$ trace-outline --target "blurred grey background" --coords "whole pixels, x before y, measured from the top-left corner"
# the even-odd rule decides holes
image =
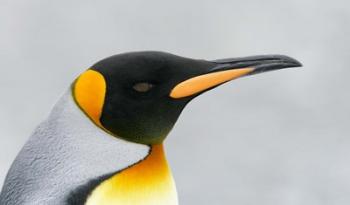
[[[1,71],[0,90],[0,187],[11,163],[37,124],[47,116],[55,102],[78,74],[100,59],[117,53],[140,50],[161,50],[188,57],[209,59],[264,54],[287,54],[301,61],[305,67],[283,70],[236,80],[201,96],[189,104],[167,140],[167,154],[176,179],[181,205],[195,204],[298,205],[344,205],[350,203],[350,94],[349,90],[350,32],[350,5],[348,1],[287,0],[201,1],[156,1],[128,0],[88,1],[0,0],[0,67]]]

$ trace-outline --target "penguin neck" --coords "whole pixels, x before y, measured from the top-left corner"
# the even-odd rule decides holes
[[[115,173],[125,169],[146,158],[150,153],[150,147],[146,145],[134,143],[117,138],[110,135],[95,125],[79,108],[76,104],[69,89],[56,104],[47,119],[39,125],[22,149],[13,164],[6,179],[3,190],[0,196],[0,204],[8,204],[5,200],[16,201],[16,204],[47,204],[54,205],[67,204],[71,205],[84,204],[88,196],[93,191],[102,183],[115,175]]]
[[[156,145],[152,145],[149,154],[142,160],[120,171],[110,178],[100,184],[91,194],[86,203],[86,205],[93,205],[102,204],[109,205],[115,204],[132,205],[136,204],[149,205],[161,205],[165,204],[170,205],[178,205],[177,194],[174,181],[166,159],[163,144],[158,144]]]

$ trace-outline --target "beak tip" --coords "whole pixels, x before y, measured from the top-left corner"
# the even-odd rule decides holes
[[[302,67],[303,65],[300,61],[296,60],[296,59],[289,56],[283,55],[277,55],[275,56],[282,60],[283,61],[287,64],[289,64],[289,67]]]

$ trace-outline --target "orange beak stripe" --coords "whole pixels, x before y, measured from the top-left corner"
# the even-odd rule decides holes
[[[170,97],[175,98],[181,98],[190,96],[206,90],[231,80],[238,78],[247,74],[253,71],[255,69],[251,68],[240,68],[242,69],[237,69],[221,71],[205,74],[191,78],[180,83],[173,88],[170,94]]]

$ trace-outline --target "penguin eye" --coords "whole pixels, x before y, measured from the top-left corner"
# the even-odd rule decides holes
[[[133,89],[138,92],[143,92],[141,93],[147,92],[153,88],[154,86],[154,84],[146,82],[139,82],[141,83],[137,83],[133,85]]]

